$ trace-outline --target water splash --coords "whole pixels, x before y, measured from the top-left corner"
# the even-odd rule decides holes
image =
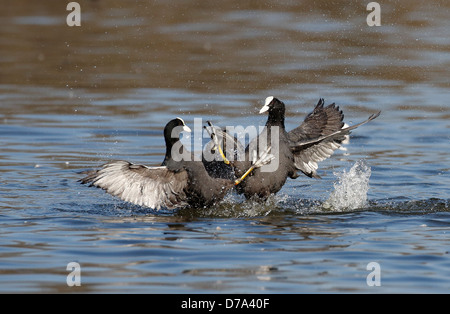
[[[358,160],[351,168],[348,172],[345,170],[339,174],[334,173],[340,179],[334,185],[334,190],[326,201],[322,205],[323,209],[334,211],[342,211],[359,209],[367,206],[367,195],[369,188],[369,181],[371,174],[371,169],[364,160]]]

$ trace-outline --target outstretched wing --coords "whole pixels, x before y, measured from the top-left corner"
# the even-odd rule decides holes
[[[293,142],[297,142],[316,138],[330,134],[341,129],[344,125],[343,121],[344,117],[343,112],[334,103],[324,107],[324,99],[319,99],[319,101],[312,112],[308,114],[300,126],[288,132],[289,139]]]
[[[340,146],[353,129],[374,119],[379,116],[380,112],[369,117],[366,121],[350,127],[345,126],[343,120],[344,116],[341,110],[334,103],[325,107],[323,99],[320,99],[313,112],[308,115],[300,126],[288,133],[288,137],[290,141],[290,146],[293,153],[296,168],[301,171],[306,175],[310,177],[321,178],[315,171],[319,168],[317,163],[330,157]]]
[[[156,209],[165,208],[170,209],[187,205],[186,201],[186,196],[184,191],[188,183],[188,177],[186,171],[172,172],[164,166],[156,167],[149,167],[142,165],[137,165],[124,161],[114,161],[103,165],[101,169],[90,172],[86,177],[79,181],[83,184],[91,183],[89,185],[101,188],[110,194],[131,203]]]

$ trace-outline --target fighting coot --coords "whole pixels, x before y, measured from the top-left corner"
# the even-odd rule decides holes
[[[162,166],[152,167],[133,164],[127,161],[113,161],[103,165],[101,169],[90,172],[79,182],[104,189],[108,193],[130,203],[157,209],[164,208],[170,209],[187,206],[198,207],[209,207],[222,200],[225,195],[235,184],[234,180],[210,177],[202,161],[195,161],[179,141],[180,133],[184,131],[191,132],[180,117],[169,121],[164,130],[164,136],[166,144],[166,153]],[[257,168],[269,162],[274,157],[269,154],[263,154],[252,166]]]
[[[256,197],[266,199],[270,194],[277,193],[285,183],[288,177],[294,179],[299,176],[298,171],[310,177],[320,178],[317,173],[318,163],[331,156],[336,149],[338,149],[352,130],[378,117],[380,112],[370,116],[366,121],[349,127],[343,123],[344,114],[334,103],[324,107],[324,100],[320,99],[312,113],[308,114],[301,125],[289,132],[285,131],[285,104],[278,99],[271,96],[266,98],[265,103],[259,113],[268,112],[268,118],[265,127],[259,135],[250,142],[245,150],[236,138],[225,132],[220,133],[227,143],[234,142],[236,152],[244,151],[245,158],[239,158],[235,155],[231,164],[235,173],[239,177],[243,176],[246,171],[250,166],[249,151],[251,147],[258,147],[260,142],[270,144],[275,158],[271,163],[271,169],[265,170],[264,167],[254,170],[242,183],[237,186],[237,192],[244,194],[247,198]]]

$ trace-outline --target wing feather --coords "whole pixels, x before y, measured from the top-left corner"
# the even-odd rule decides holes
[[[185,189],[188,183],[188,177],[186,171],[181,171],[177,172],[171,171],[164,166],[156,167],[149,167],[142,165],[133,164],[126,161],[114,161],[103,165],[101,169],[91,172],[84,178],[80,180],[82,184],[90,183],[90,186],[101,188],[108,193],[121,199],[127,202],[156,209],[166,208],[170,209],[187,205],[186,198]]]
[[[335,150],[339,149],[353,129],[374,119],[379,116],[380,112],[369,117],[366,121],[350,127],[344,124],[343,120],[344,116],[342,111],[334,103],[325,107],[323,99],[320,99],[313,112],[309,114],[301,125],[288,133],[291,150],[294,155],[294,160],[296,168],[308,176],[317,178],[321,177],[315,172],[318,168],[318,163],[328,158],[333,154]]]

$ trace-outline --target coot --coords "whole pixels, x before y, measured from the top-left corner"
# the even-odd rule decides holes
[[[238,158],[236,153],[231,164],[236,175],[241,178],[250,166],[250,156],[249,151],[251,147],[257,147],[261,143],[265,142],[273,147],[271,152],[275,157],[271,164],[254,170],[242,183],[237,186],[237,191],[249,198],[257,197],[264,200],[271,194],[277,193],[285,183],[288,177],[294,179],[299,176],[299,171],[310,177],[320,178],[316,171],[318,167],[317,163],[331,156],[336,149],[338,149],[352,130],[378,117],[380,112],[370,116],[366,121],[349,127],[343,123],[344,113],[333,103],[324,107],[324,100],[320,99],[312,112],[308,114],[301,125],[289,132],[285,131],[285,104],[277,98],[271,96],[266,98],[265,103],[259,113],[268,112],[268,119],[262,132],[244,148],[236,138],[223,131],[218,133],[228,142],[234,142],[236,152],[244,152],[246,158]]]
[[[170,209],[187,206],[198,207],[209,207],[222,200],[225,195],[235,184],[234,180],[210,177],[202,161],[194,161],[191,154],[186,150],[179,140],[181,131],[191,132],[180,117],[168,122],[164,130],[164,136],[166,144],[166,154],[161,166],[151,167],[131,163],[127,161],[113,161],[105,164],[98,170],[90,171],[80,182],[84,184],[90,183],[90,186],[101,188],[110,194],[131,203],[156,209],[166,208]],[[269,154],[265,154],[251,166],[258,168],[267,163],[274,157]]]

